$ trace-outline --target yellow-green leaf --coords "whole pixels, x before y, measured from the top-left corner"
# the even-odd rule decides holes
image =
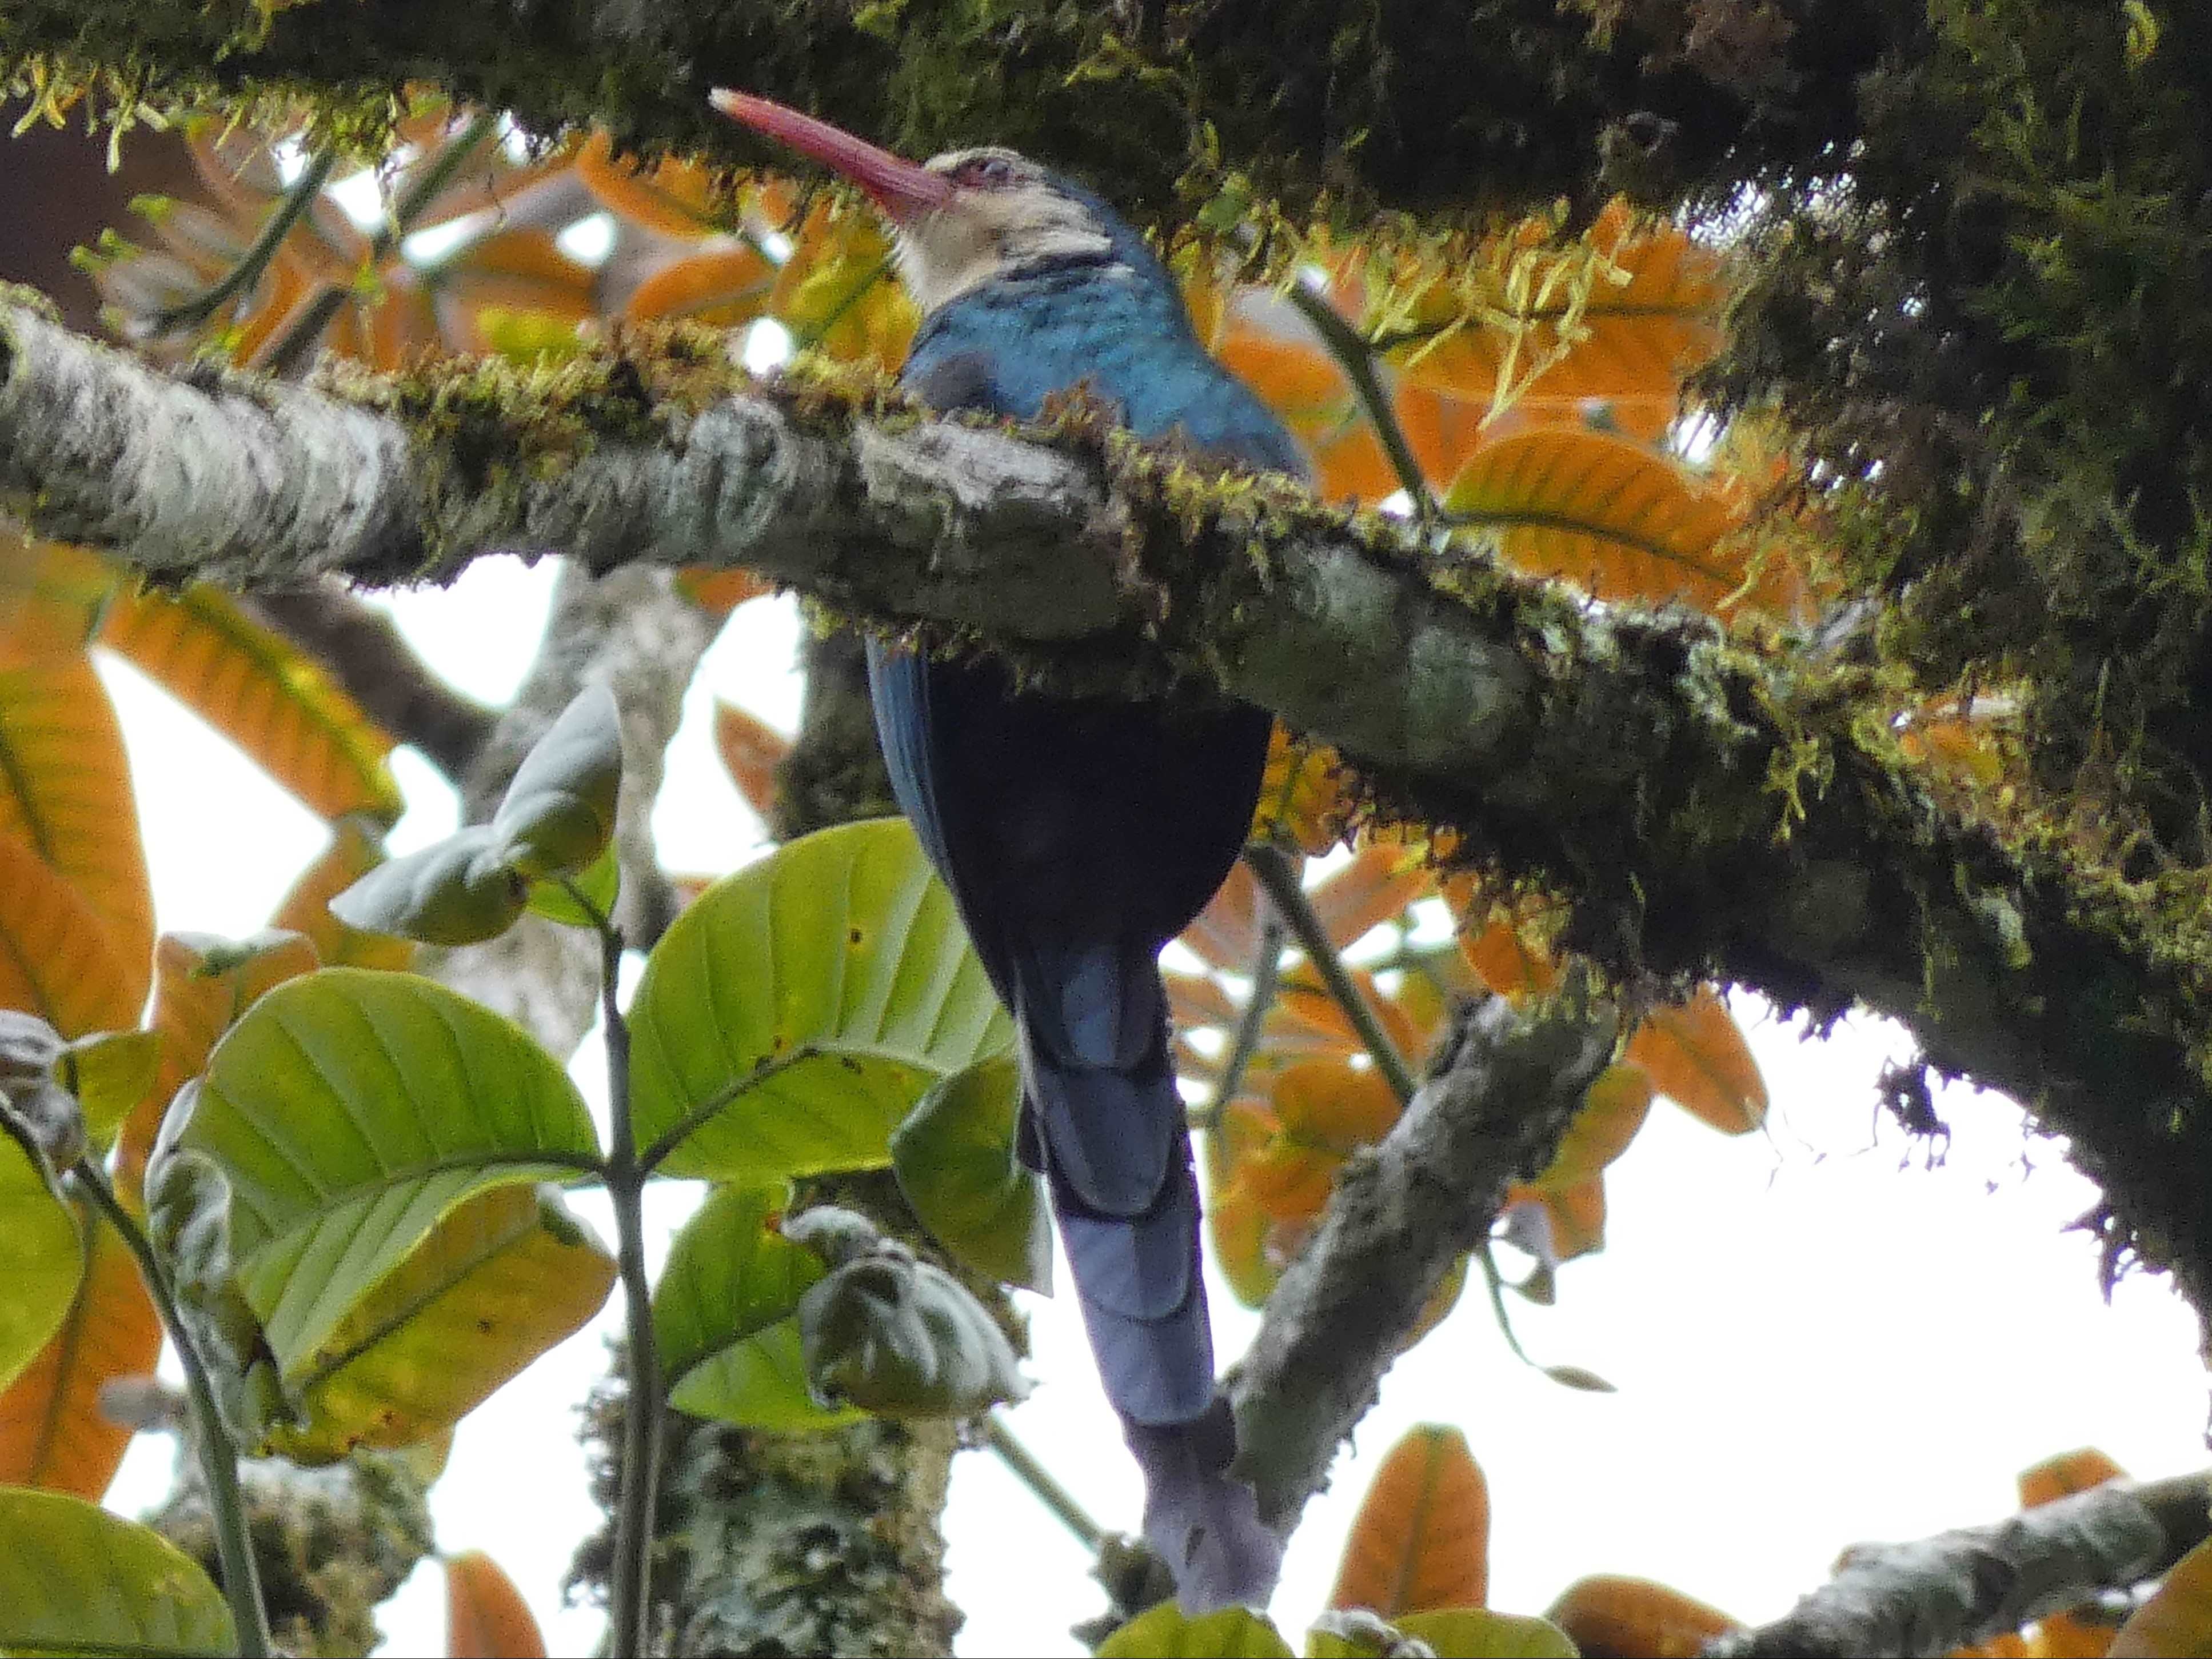
[[[230,1243],[238,1288],[265,1326],[267,1344],[284,1376],[299,1376],[350,1314],[447,1214],[475,1194],[501,1185],[562,1178],[598,1167],[596,1137],[581,1099],[563,1070],[513,1023],[426,979],[355,969],[330,969],[287,981],[262,997],[215,1047],[201,1085],[172,1109],[149,1185],[170,1148],[205,1156],[229,1182]]]
[[[300,1420],[271,1435],[272,1448],[300,1462],[328,1462],[361,1446],[391,1449],[419,1443],[450,1427],[547,1350],[582,1327],[605,1302],[617,1278],[615,1259],[587,1227],[570,1213],[554,1188],[516,1184],[491,1188],[449,1211],[403,1261],[358,1299],[334,1330],[283,1376]]]
[[[54,1068],[58,1082],[77,1099],[88,1135],[96,1146],[105,1150],[126,1117],[151,1095],[160,1068],[161,1038],[158,1030],[135,1030],[96,1032],[70,1042],[56,1059]]]
[[[162,1342],[161,1325],[129,1250],[112,1227],[88,1225],[87,1265],[60,1327],[0,1399],[0,1484],[62,1491],[95,1503],[104,1495],[131,1438],[131,1430],[110,1421],[100,1410],[100,1391],[110,1381],[152,1375]]]
[[[1011,1047],[1012,1030],[953,908],[902,818],[850,823],[805,837],[714,884],[678,917],[653,951],[630,1011],[634,1108],[639,1138],[674,1173],[750,1181],[886,1164],[891,1132],[934,1081]]]
[[[235,1651],[234,1621],[220,1593],[198,1565],[146,1526],[122,1520],[78,1498],[56,1492],[0,1487],[0,1652],[125,1656],[226,1655]]]
[[[107,614],[100,642],[119,653],[223,732],[313,811],[328,819],[356,811],[382,824],[395,821],[405,805],[386,762],[393,744],[321,667],[283,636],[246,615],[234,599],[202,583],[173,598],[156,593],[118,596]]]
[[[1016,1128],[1020,1094],[1018,1068],[1011,1056],[1000,1056],[947,1078],[931,1090],[890,1136],[892,1165],[901,1188],[929,1231],[963,1261],[1001,1281],[1048,1293],[1053,1255],[1050,1218],[1042,1181],[1016,1158]]]
[[[297,879],[270,921],[270,928],[302,934],[312,943],[322,965],[402,969],[411,963],[415,947],[407,940],[362,932],[347,926],[328,912],[328,902],[385,860],[380,840],[364,819],[348,816],[333,823],[331,841],[322,854]]]
[[[1407,1613],[1395,1621],[1404,1634],[1425,1644],[1440,1659],[1577,1659],[1579,1650],[1565,1632],[1546,1619],[1464,1607]]]
[[[64,1322],[86,1265],[76,1216],[57,1194],[43,1158],[9,1114],[0,1109],[0,1387],[11,1386]]]
[[[1243,1607],[1228,1607],[1194,1618],[1186,1616],[1171,1600],[1152,1608],[1115,1631],[1097,1650],[1100,1659],[1292,1659],[1292,1650],[1267,1617]]]

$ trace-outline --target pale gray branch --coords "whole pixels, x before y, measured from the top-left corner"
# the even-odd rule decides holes
[[[2207,1533],[2207,1479],[2201,1474],[2155,1483],[2112,1483],[2035,1507],[1999,1522],[1905,1543],[1860,1545],[1846,1552],[1834,1577],[1775,1623],[1720,1638],[1705,1649],[1708,1659],[1847,1659],[1856,1654],[1929,1657],[1979,1643],[2161,1573]]]
[[[1510,1181],[1533,1176],[1548,1162],[1590,1084],[1611,1057],[1619,1026],[1611,1009],[1592,1009],[1576,994],[1534,1015],[1521,1014],[1500,997],[1461,1010],[1413,1100],[1382,1143],[1352,1158],[1340,1172],[1317,1232],[1270,1295],[1254,1345],[1226,1380],[1239,1426],[1239,1471],[1255,1483],[1263,1518],[1287,1534],[1309,1497],[1322,1489],[1338,1447],[1375,1401],[1379,1385],[1432,1297],[1462,1256],[1487,1240]]]

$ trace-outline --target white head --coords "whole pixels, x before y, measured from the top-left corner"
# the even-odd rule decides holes
[[[824,163],[866,190],[896,228],[900,265],[908,287],[925,315],[1010,270],[1045,259],[1097,256],[1111,250],[1111,236],[1091,207],[1064,189],[1044,168],[1009,149],[990,147],[949,152],[919,166],[801,112],[745,94],[717,90],[712,100],[724,113]]]

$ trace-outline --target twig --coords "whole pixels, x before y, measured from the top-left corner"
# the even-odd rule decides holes
[[[238,1453],[220,1413],[205,1362],[181,1316],[166,1267],[133,1217],[120,1205],[97,1165],[86,1157],[70,1169],[70,1180],[130,1249],[184,1370],[194,1419],[193,1445],[206,1482],[223,1583],[242,1659],[265,1659],[274,1651],[237,1469]]]
[[[661,1380],[644,1250],[642,1194],[648,1174],[638,1158],[629,1091],[629,1033],[617,1004],[623,935],[572,880],[562,878],[562,889],[590,917],[601,941],[601,1001],[607,1060],[611,1146],[604,1178],[615,1215],[627,1326],[629,1387],[625,1404],[623,1458],[614,1549],[608,1650],[614,1654],[645,1655],[650,1649],[649,1561],[653,1545],[662,1436]]]
[[[1048,1510],[1060,1520],[1085,1548],[1095,1553],[1105,1540],[1107,1533],[1010,1429],[999,1412],[994,1411],[985,1416],[983,1428],[986,1443]]]
[[[1437,505],[1421,467],[1398,420],[1388,391],[1377,373],[1377,357],[1365,339],[1321,295],[1294,281],[1286,290],[1287,297],[1310,325],[1349,380],[1364,416],[1374,427],[1382,447],[1411,502],[1416,521],[1427,525],[1436,515]]]
[[[330,178],[337,155],[335,149],[325,149],[310,158],[304,170],[273,210],[238,264],[216,283],[195,296],[155,312],[149,319],[151,331],[159,336],[204,324],[222,305],[256,282]]]
[[[386,258],[402,241],[416,219],[447,185],[477,148],[496,130],[497,117],[483,112],[426,165],[421,176],[412,180],[371,241],[364,262],[372,266]],[[281,379],[296,367],[353,290],[349,283],[328,283],[300,310],[293,322],[254,366]]]
[[[1191,1127],[1210,1130],[1217,1127],[1229,1103],[1235,1098],[1262,1036],[1266,1019],[1279,987],[1284,929],[1280,917],[1271,908],[1262,920],[1261,939],[1253,963],[1250,993],[1241,1015],[1214,1091],[1206,1104],[1188,1114]]]
[[[1248,848],[1243,856],[1330,993],[1344,1012],[1380,1072],[1402,1105],[1411,1101],[1418,1086],[1412,1072],[1343,964],[1320,919],[1305,896],[1297,871],[1281,849],[1266,842]]]

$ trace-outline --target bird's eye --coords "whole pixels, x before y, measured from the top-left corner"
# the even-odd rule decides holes
[[[1013,175],[1012,167],[1003,158],[987,156],[971,159],[961,167],[959,174],[961,182],[967,185],[990,187],[1002,186],[1012,182]]]

